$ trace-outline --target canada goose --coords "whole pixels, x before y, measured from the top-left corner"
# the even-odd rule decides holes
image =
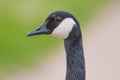
[[[61,11],[57,11],[55,12],[54,12],[48,16],[44,23],[40,27],[33,31],[28,33],[27,36],[40,35],[42,34],[51,35],[64,39],[64,44],[66,52],[67,63],[66,80],[85,80],[85,65],[84,54],[82,41],[82,37],[80,28],[79,23],[75,17],[71,14],[67,12]]]

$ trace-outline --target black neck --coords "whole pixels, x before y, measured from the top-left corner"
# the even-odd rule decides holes
[[[64,40],[64,41],[66,52],[67,64],[66,79],[67,80],[85,80],[85,67],[84,54],[82,42],[81,32],[79,36],[80,37],[76,37],[72,38],[74,37],[67,39]]]

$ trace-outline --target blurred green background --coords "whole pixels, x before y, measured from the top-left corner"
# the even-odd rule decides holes
[[[34,63],[35,65],[36,60],[41,59],[41,61],[46,59],[48,57],[45,57],[51,54],[47,51],[49,51],[53,50],[57,44],[58,45],[61,41],[62,43],[62,40],[52,37],[46,36],[40,36],[30,37],[26,37],[26,33],[34,29],[44,22],[45,18],[52,12],[56,11],[61,10],[67,11],[75,15],[80,22],[82,28],[90,19],[91,21],[93,17],[94,19],[94,13],[98,10],[102,8],[105,8],[103,7],[111,1],[107,0],[68,0],[50,0],[52,1],[46,0],[0,0],[0,74],[6,74],[9,72],[14,72],[19,66],[19,68],[23,68],[33,66]]]

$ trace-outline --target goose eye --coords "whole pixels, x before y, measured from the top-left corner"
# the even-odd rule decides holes
[[[54,19],[59,22],[60,20],[61,22],[61,16],[60,18],[59,16]]]

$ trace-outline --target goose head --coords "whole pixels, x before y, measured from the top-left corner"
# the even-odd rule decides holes
[[[74,33],[78,31],[80,31],[79,24],[78,22],[73,15],[67,12],[61,11],[58,11],[54,12],[48,16],[44,23],[39,27],[31,32],[28,33],[27,36],[39,35],[43,34],[55,36],[63,39],[67,39],[70,35],[72,32],[74,32]],[[75,30],[73,31],[73,30],[73,29]],[[75,28],[77,29],[75,29],[74,28]]]

